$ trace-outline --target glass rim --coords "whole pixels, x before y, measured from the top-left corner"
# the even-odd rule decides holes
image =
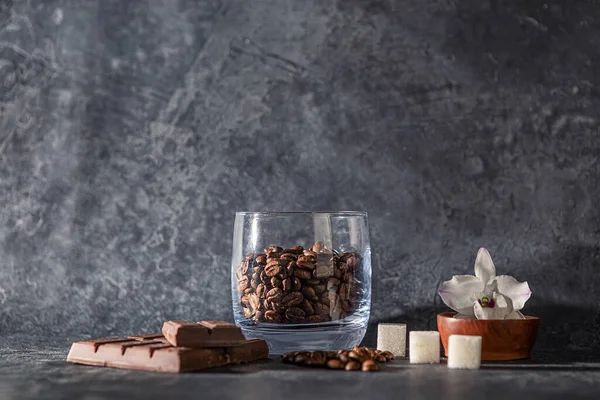
[[[367,212],[363,211],[260,211],[256,212],[246,211],[238,211],[235,215],[248,216],[254,215],[259,216],[274,216],[297,215],[312,215],[335,216],[367,216]]]

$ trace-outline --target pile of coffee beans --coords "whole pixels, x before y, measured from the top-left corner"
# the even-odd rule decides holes
[[[316,242],[311,249],[306,249],[301,246],[286,248],[274,245],[266,247],[263,253],[252,253],[247,255],[236,270],[237,286],[240,302],[244,315],[257,323],[316,323],[342,319],[354,310],[360,298],[360,280],[357,275],[361,273],[361,256],[354,252],[339,253],[326,247],[320,242]]]
[[[282,355],[283,362],[300,366],[305,366],[326,368],[333,369],[343,369],[349,371],[356,370],[360,370],[364,372],[376,371],[380,371],[380,364],[388,362],[394,359],[393,353],[386,351],[375,350],[365,347],[360,347],[356,346],[352,350],[326,351],[314,351],[310,352],[306,351],[292,352]]]

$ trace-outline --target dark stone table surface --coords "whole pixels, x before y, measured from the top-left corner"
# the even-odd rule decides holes
[[[363,373],[308,369],[282,364],[277,357],[251,364],[216,369],[206,372],[175,375],[73,365],[65,361],[70,342],[69,338],[7,336],[0,339],[0,399],[143,399],[153,398],[202,399],[214,398],[225,399],[311,399],[326,398],[349,399],[479,399],[484,400],[503,399],[555,399],[600,398],[600,354],[594,351],[571,351],[538,353],[530,360],[517,362],[485,363],[481,370],[471,371],[449,370],[444,364],[431,366],[409,364],[404,359],[387,364],[380,373]]]

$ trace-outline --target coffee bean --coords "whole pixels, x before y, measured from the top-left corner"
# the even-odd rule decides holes
[[[348,362],[350,361],[349,352],[350,351],[339,351],[337,357],[343,362]]]
[[[266,255],[259,255],[258,257],[257,255],[255,262],[259,264],[266,264]]]
[[[312,276],[312,274],[308,271],[307,270],[298,268],[298,269],[295,270],[294,275],[300,279],[307,280],[311,278]]]
[[[328,360],[326,364],[328,368],[333,369],[340,369],[344,368],[344,366],[343,362],[337,359],[330,359],[332,360]]]
[[[387,362],[387,361],[386,357],[380,354],[381,355],[377,355],[375,360],[378,362],[383,363]]]
[[[241,303],[244,307],[248,307],[249,305],[249,299],[247,295],[246,295],[241,298]]]
[[[280,273],[281,269],[279,263],[271,263],[266,265],[264,272],[268,277],[272,277]]]
[[[264,248],[264,252],[265,254],[272,253],[279,253],[283,252],[283,248],[278,246],[272,245]]]
[[[302,292],[303,296],[309,300],[313,301],[317,301],[319,299],[315,292],[313,288],[309,286],[306,286],[302,288]]]
[[[300,262],[304,263],[308,263],[315,264],[317,259],[313,256],[302,255],[297,258],[297,262],[300,263]]]
[[[305,313],[308,316],[310,316],[314,314],[314,310],[310,302],[305,299],[301,304],[300,307]]]
[[[293,276],[296,269],[296,265],[295,261],[291,261],[286,267],[286,271],[288,276]]]
[[[315,314],[322,315],[329,315],[329,312],[330,310],[328,306],[323,304],[324,303],[316,302],[314,304],[313,302],[313,307]]]
[[[246,318],[251,319],[255,314],[248,308],[243,308],[243,311]]]
[[[296,261],[298,258],[299,257],[295,254],[291,253],[284,253],[280,256],[280,260]]]
[[[311,272],[314,270],[315,270],[316,266],[313,262],[306,261],[302,261],[298,260],[296,263],[297,267]]]
[[[288,277],[282,281],[282,288],[284,292],[289,292],[292,288],[292,286],[291,279]]]
[[[282,290],[278,288],[273,288],[266,293],[266,300],[270,302],[274,302],[278,303],[282,300],[283,294]]]
[[[315,351],[311,353],[311,357],[310,359],[311,365],[318,366],[322,366],[326,364],[327,360],[327,358],[325,352],[321,351]]]
[[[258,280],[253,279],[251,282],[251,287],[256,290],[256,289],[260,283],[260,281]]]
[[[301,322],[305,320],[306,315],[302,309],[296,307],[292,307],[287,309],[285,313],[286,319],[292,322]]]
[[[242,277],[246,275],[248,271],[249,267],[248,268],[248,263],[249,262],[245,261],[240,264],[236,271],[236,276],[238,279],[238,280],[242,279]]]
[[[292,281],[292,289],[293,291],[297,291],[301,290],[302,286],[302,284],[298,277],[294,277]]]
[[[360,363],[356,361],[350,361],[346,364],[345,369],[345,370],[349,371],[354,370],[360,370],[361,368],[361,363]]]
[[[271,286],[279,288],[283,287],[282,286],[282,281],[279,277],[275,276],[271,278]]]
[[[260,297],[264,297],[266,290],[265,284],[261,283],[257,286],[256,290],[256,294]]]
[[[324,284],[321,284],[314,286],[314,290],[317,295],[320,295],[326,291],[326,285]]]
[[[269,310],[265,312],[264,316],[266,321],[276,323],[281,322],[281,318],[280,316],[277,312],[272,310]]]
[[[317,242],[316,241],[312,247],[312,251],[316,252],[317,253],[323,252],[325,250],[325,246],[322,242],[318,241]]]
[[[308,352],[299,352],[295,355],[294,359],[294,363],[300,365],[307,365],[310,361],[310,353]]]
[[[246,288],[244,291],[244,295],[246,295],[252,293],[254,290],[251,288]]]
[[[319,315],[311,315],[306,318],[306,322],[311,323],[316,323],[323,322],[323,318]]]
[[[281,300],[280,305],[283,307],[294,307],[302,303],[303,299],[303,295],[299,292],[291,292],[283,297]]]
[[[351,351],[348,353],[348,357],[353,360],[362,362],[363,361],[367,359],[368,358],[363,355],[358,353],[359,352],[354,351]]]
[[[294,361],[294,359],[296,355],[296,352],[289,352],[282,355],[281,356],[282,362],[287,364],[295,362]]]
[[[247,277],[243,277],[242,279],[238,281],[238,291],[240,294],[243,293],[248,286],[248,279]]]
[[[315,258],[316,260],[317,254],[317,253],[311,250],[307,250],[309,249],[303,251],[303,253],[304,256],[310,256]]]
[[[260,309],[261,303],[260,298],[254,293],[248,295],[249,304],[250,308],[253,312],[255,312]]]
[[[285,253],[302,254],[302,253],[304,250],[305,249],[301,246],[298,245],[284,250]]]
[[[383,355],[385,357],[387,362],[394,360],[395,357],[394,354],[389,351],[384,351],[380,354]]]
[[[380,370],[379,364],[372,360],[367,360],[362,363],[362,366],[361,370],[365,372],[378,371]]]
[[[321,282],[321,280],[313,278],[306,281],[307,286],[308,285],[315,286],[320,284]]]

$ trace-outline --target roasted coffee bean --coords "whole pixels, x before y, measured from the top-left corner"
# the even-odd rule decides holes
[[[258,257],[257,255],[255,262],[259,264],[266,264],[266,259],[267,261],[266,255],[259,255]]]
[[[282,290],[278,288],[273,288],[266,293],[266,297],[265,297],[267,301],[272,302],[278,303],[282,300],[283,294]]]
[[[296,265],[295,261],[291,261],[285,268],[286,268],[287,275],[291,277],[292,276],[294,275],[294,271],[296,270]]]
[[[330,310],[328,306],[323,304],[324,303],[316,302],[312,304],[315,314],[320,315],[329,315],[329,312]]]
[[[301,254],[304,250],[305,249],[301,246],[298,245],[284,250],[285,253]]]
[[[311,323],[316,323],[323,322],[323,318],[319,315],[311,315],[306,318],[306,322]]]
[[[378,362],[383,363],[387,362],[387,361],[386,357],[380,354],[381,355],[377,355],[375,359]]]
[[[350,362],[349,351],[343,350],[345,351],[339,351],[337,357],[343,362]]]
[[[300,308],[304,311],[307,316],[310,316],[314,314],[314,310],[310,302],[305,299],[300,305]]]
[[[369,358],[353,350],[348,353],[348,357],[353,360],[361,362]]]
[[[252,271],[254,272],[252,273],[256,273],[260,274],[260,271],[261,273],[264,267],[261,265],[254,267]]]
[[[284,253],[280,256],[280,260],[296,261],[298,259],[298,255],[291,253]]]
[[[244,291],[244,295],[246,295],[251,293],[255,290],[251,288],[246,288]]]
[[[319,253],[325,251],[325,246],[322,242],[318,241],[314,243],[314,244],[312,247],[312,251]]]
[[[261,307],[265,310],[271,309],[271,306],[269,302],[265,299],[264,298],[261,302]]]
[[[322,294],[319,300],[321,303],[329,307],[331,304],[330,297],[330,293],[332,292],[326,292]]]
[[[312,272],[316,267],[315,263],[307,261],[303,261],[297,260],[296,263],[297,267],[302,269],[305,270]]]
[[[327,358],[325,352],[321,351],[315,351],[311,353],[311,357],[310,359],[311,365],[318,366],[322,366],[326,364],[327,360]]]
[[[281,322],[281,317],[277,312],[272,310],[269,310],[265,312],[264,317],[266,321],[276,323]]]
[[[304,269],[297,268],[294,273],[294,275],[300,279],[307,280],[311,278],[312,276],[311,272],[308,271]]]
[[[283,252],[283,248],[278,246],[272,245],[264,248],[264,252],[265,254],[272,253],[279,253]]]
[[[260,298],[254,293],[248,295],[249,305],[252,311],[254,312],[258,310],[259,310],[261,303]]]
[[[283,307],[293,307],[297,306],[302,303],[303,299],[303,295],[299,292],[291,292],[283,297],[281,300],[280,305]]]
[[[292,307],[287,309],[285,313],[286,319],[292,322],[301,322],[305,320],[306,315],[302,309],[296,307]]]
[[[341,361],[337,359],[329,359],[326,364],[328,368],[333,369],[340,369],[344,368],[344,363]]]
[[[250,319],[255,315],[252,311],[252,310],[248,308],[244,308],[243,311],[246,318]]]
[[[378,371],[380,370],[379,364],[376,362],[372,360],[367,360],[362,363],[362,367],[361,370],[365,372]]]
[[[291,279],[288,277],[282,281],[282,288],[284,292],[289,292],[292,288],[292,286]]]
[[[294,357],[294,363],[300,365],[307,365],[310,361],[310,353],[308,352],[298,352]]]
[[[248,307],[249,305],[249,299],[247,295],[246,295],[241,298],[241,302],[244,307]]]
[[[316,294],[313,288],[309,286],[306,286],[302,288],[302,293],[304,297],[305,298],[311,301],[318,301],[319,297]]]
[[[279,288],[283,287],[282,286],[282,281],[279,277],[275,276],[271,278],[271,286]]]
[[[320,295],[326,291],[326,285],[324,284],[314,285],[314,290],[317,295]]]
[[[249,269],[247,261],[243,261],[237,269],[236,272],[236,276],[238,279],[239,280],[240,279],[248,273],[248,269]]]
[[[345,370],[349,371],[354,370],[360,370],[361,368],[361,363],[360,363],[356,361],[350,361],[346,364],[345,369]]]
[[[296,355],[296,352],[289,352],[282,355],[281,356],[282,362],[287,364],[295,362],[294,361],[294,359]]]
[[[264,297],[266,290],[266,288],[264,284],[262,283],[258,285],[256,289],[256,293],[260,298]]]
[[[264,312],[260,310],[258,311],[256,311],[254,318],[256,322],[263,322],[264,320]]]
[[[317,254],[317,253],[311,250],[307,250],[309,249],[303,251],[303,255],[306,256],[314,257],[316,260]]]
[[[307,286],[308,285],[315,286],[320,284],[321,282],[321,280],[313,278],[306,281]]]
[[[384,351],[380,353],[385,357],[387,362],[394,360],[395,356],[389,351]]]
[[[258,280],[253,279],[251,282],[251,287],[256,290],[256,289],[260,283],[260,281]]]
[[[279,263],[271,263],[266,265],[264,272],[268,277],[272,277],[280,273],[281,269],[281,265],[280,267]]]
[[[315,264],[317,260],[316,257],[312,256],[302,255],[297,258],[297,261],[298,263],[303,262],[314,264]]]
[[[243,293],[248,286],[248,278],[246,277],[244,277],[238,281],[238,291],[240,294]]]
[[[294,277],[292,280],[292,289],[293,291],[297,291],[301,290],[302,286],[302,284],[298,277]]]

